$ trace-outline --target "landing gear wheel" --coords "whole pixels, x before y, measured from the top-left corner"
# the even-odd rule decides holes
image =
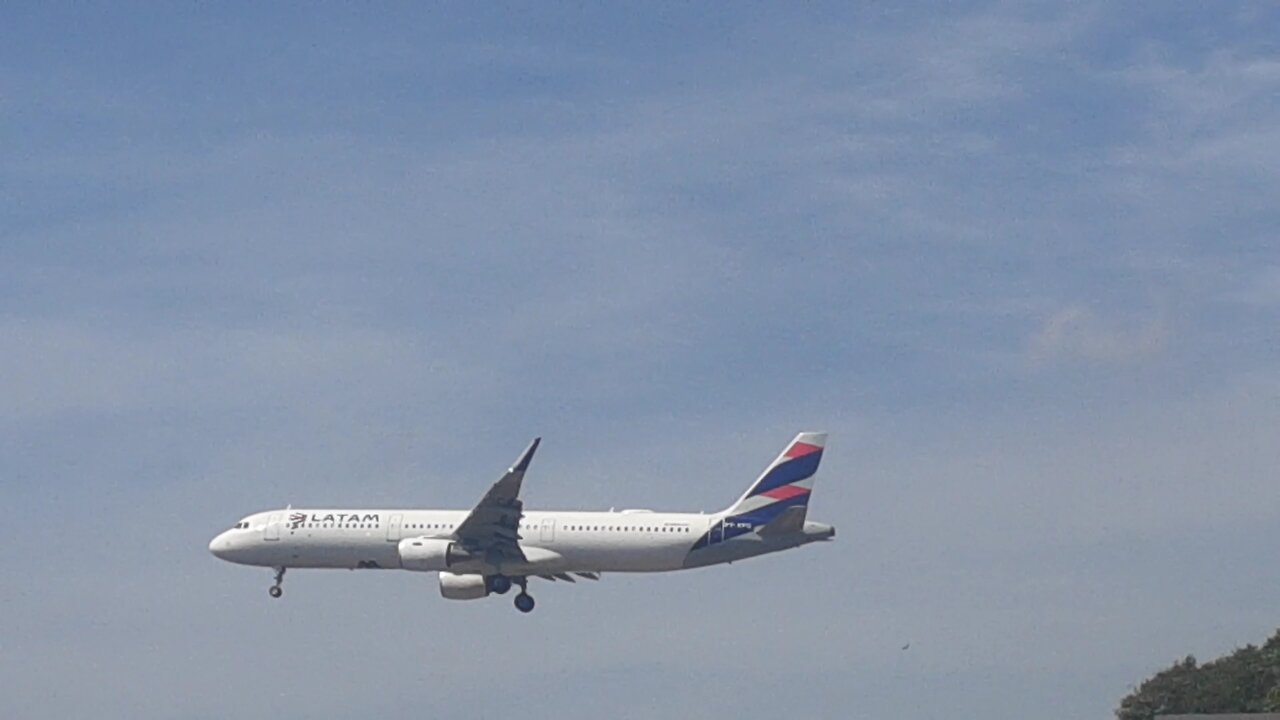
[[[286,567],[276,567],[274,577],[274,585],[269,588],[269,593],[272,598],[277,598],[281,597],[283,592],[281,586],[286,571]]]
[[[512,582],[510,578],[502,575],[495,575],[490,578],[490,590],[495,594],[502,595],[508,592],[512,586]]]
[[[514,604],[517,609],[523,613],[529,613],[535,608],[535,602],[532,596],[528,595],[526,592],[522,592],[514,598]]]

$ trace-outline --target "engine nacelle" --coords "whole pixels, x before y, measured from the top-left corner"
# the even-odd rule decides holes
[[[398,548],[402,569],[416,571],[441,571],[453,568],[459,564],[474,560],[473,556],[452,540],[436,538],[408,538],[400,541]]]
[[[489,587],[484,576],[477,574],[457,574],[445,571],[440,571],[439,576],[440,593],[444,598],[454,600],[468,600],[485,598],[489,593]]]

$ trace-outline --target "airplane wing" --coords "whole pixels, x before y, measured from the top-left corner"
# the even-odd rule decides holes
[[[477,505],[455,530],[454,535],[465,548],[482,556],[492,565],[499,565],[503,562],[524,561],[525,557],[518,543],[520,538],[518,530],[523,508],[519,495],[524,475],[540,442],[540,438],[535,438],[513,465],[487,492]]]

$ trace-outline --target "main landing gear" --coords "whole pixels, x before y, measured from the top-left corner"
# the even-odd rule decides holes
[[[514,597],[514,604],[517,609],[523,613],[529,613],[534,609],[535,605],[534,599],[527,591],[527,578],[522,577],[514,580],[521,587],[521,592]]]
[[[286,571],[286,567],[277,567],[275,570],[275,584],[269,588],[269,595],[273,598],[277,598],[281,597],[283,592],[281,585]]]
[[[512,586],[512,581],[509,577],[502,575],[493,575],[488,578],[490,592],[498,595],[502,595],[508,592]]]
[[[535,601],[527,592],[527,577],[511,577],[503,575],[493,575],[486,578],[488,585],[489,592],[499,595],[506,594],[515,585],[520,586],[520,593],[515,596],[514,604],[517,609],[524,613],[530,612],[534,609]]]

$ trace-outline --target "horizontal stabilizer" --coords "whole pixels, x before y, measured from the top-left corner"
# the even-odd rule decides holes
[[[763,537],[767,537],[803,531],[804,525],[807,513],[807,505],[795,505],[785,509],[775,518],[760,528],[758,532]]]

